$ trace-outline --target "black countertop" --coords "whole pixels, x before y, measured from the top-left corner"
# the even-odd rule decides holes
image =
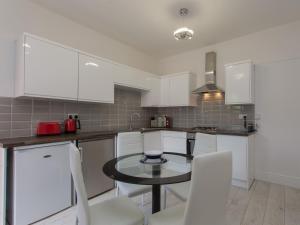
[[[166,131],[176,131],[196,133],[190,128],[140,128],[142,129],[126,130],[120,130],[104,131],[86,132],[82,132],[74,134],[64,134],[52,136],[47,136],[39,137],[35,136],[29,137],[22,137],[14,138],[0,139],[0,147],[11,149],[15,147],[43,144],[58,142],[71,141],[78,140],[95,139],[95,138],[99,139],[103,138],[103,139],[115,137],[114,136],[121,132],[136,131],[146,132],[161,131],[165,130]],[[202,133],[215,134],[223,135],[244,136],[249,136],[255,133],[256,131],[251,132],[235,130],[218,130],[214,132],[209,132],[201,131]]]

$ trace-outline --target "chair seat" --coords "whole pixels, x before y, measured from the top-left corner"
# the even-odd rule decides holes
[[[184,223],[183,219],[184,219],[185,206],[184,202],[183,204],[178,205],[159,212],[154,214],[149,217],[149,224],[147,225],[183,225]]]
[[[152,187],[148,185],[138,185],[132,184],[121,182],[117,182],[117,184],[122,194],[127,196],[128,197],[132,197],[149,192],[152,190]]]
[[[190,188],[190,182],[183,182],[185,183],[181,183],[168,185],[165,186],[166,189],[173,194],[182,201],[186,201],[188,197]]]
[[[140,209],[134,204],[131,200],[124,196],[125,197],[120,197],[107,200],[98,204],[90,206],[91,225],[144,225],[144,216]]]

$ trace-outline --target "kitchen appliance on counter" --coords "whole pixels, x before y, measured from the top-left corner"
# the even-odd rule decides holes
[[[81,153],[82,160],[83,176],[86,187],[88,198],[92,198],[103,193],[112,189],[115,188],[114,181],[106,176],[102,171],[103,165],[108,161],[114,158],[115,152],[115,141],[114,137],[111,137],[103,139],[87,139],[78,141],[78,147]]]
[[[151,128],[171,128],[172,126],[171,121],[172,123],[171,117],[164,115],[162,116],[156,116],[151,118],[150,125]]]
[[[78,128],[79,130],[81,127],[80,121],[78,117],[79,116],[74,116],[74,119],[72,115],[69,115],[69,118],[65,120],[65,133],[76,133]]]
[[[43,219],[72,206],[72,184],[71,173],[69,163],[69,146],[70,142],[59,142],[40,145],[36,145],[17,147],[10,151],[8,151],[8,175],[7,182],[8,186],[7,191],[7,216],[8,224],[13,225],[28,225]]]
[[[39,122],[37,126],[36,135],[39,136],[53,135],[57,135],[61,134],[61,127],[59,123],[60,122]]]

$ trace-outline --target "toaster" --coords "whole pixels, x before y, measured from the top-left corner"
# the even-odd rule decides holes
[[[61,133],[61,127],[59,123],[60,122],[39,122],[37,127],[37,131],[36,132],[37,136],[54,135],[62,134]]]

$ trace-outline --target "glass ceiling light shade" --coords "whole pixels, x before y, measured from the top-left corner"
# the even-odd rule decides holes
[[[176,30],[175,30],[173,34],[176,40],[188,40],[192,39],[194,32],[194,31],[186,27],[182,27],[180,28]],[[179,14],[182,18],[188,15],[189,11],[187,8],[182,8],[179,10]]]
[[[188,40],[192,39],[194,32],[194,31],[186,27],[181,27],[183,28],[180,28],[176,30],[175,30],[173,34],[176,40]]]

